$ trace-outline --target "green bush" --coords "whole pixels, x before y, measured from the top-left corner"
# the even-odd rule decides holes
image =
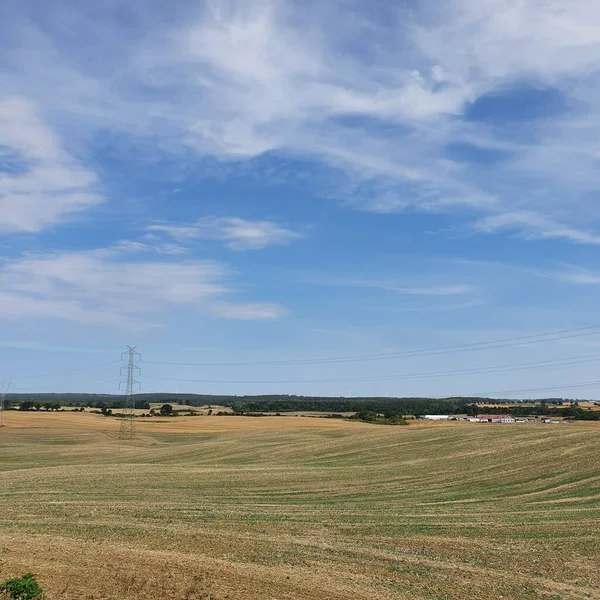
[[[6,593],[13,600],[33,600],[41,597],[43,591],[36,581],[34,577],[30,572],[22,577],[18,578],[9,579],[0,584],[0,591]]]

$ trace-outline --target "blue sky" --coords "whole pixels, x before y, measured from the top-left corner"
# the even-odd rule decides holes
[[[561,385],[594,381],[600,335],[586,335],[471,351],[337,362],[301,362],[307,359],[403,352],[599,325],[600,140],[600,9],[595,1],[511,0],[428,2],[360,2],[301,3],[290,0],[228,0],[130,3],[20,2],[8,0],[0,28],[0,377],[14,376],[17,391],[117,391],[119,354],[126,344],[138,344],[143,360],[142,389],[218,393],[276,393],[376,395],[456,395],[538,387],[557,388],[538,395],[562,395]],[[570,362],[517,370],[492,368],[550,360]],[[578,390],[579,396],[600,396],[598,385]]]

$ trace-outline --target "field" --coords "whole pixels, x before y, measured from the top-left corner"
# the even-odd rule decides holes
[[[600,428],[596,425],[499,425],[451,423],[415,423],[403,428],[306,417],[191,417],[138,419],[137,440],[117,441],[118,420],[87,413],[7,413],[8,427],[0,429],[0,497],[0,579],[32,571],[46,590],[48,600],[135,599],[277,600],[456,599],[600,599]]]

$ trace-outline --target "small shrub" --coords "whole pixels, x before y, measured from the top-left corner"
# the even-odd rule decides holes
[[[22,577],[18,578],[9,579],[0,584],[0,591],[6,593],[13,600],[33,600],[41,597],[43,591],[36,581],[34,577],[30,572]]]

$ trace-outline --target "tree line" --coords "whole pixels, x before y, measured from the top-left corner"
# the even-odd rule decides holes
[[[125,408],[125,398],[107,401],[67,402],[55,399],[52,401],[41,401],[39,398],[35,400],[23,400],[17,401],[12,398],[7,398],[5,405],[7,409],[15,408],[22,411],[40,410],[51,411],[55,411],[59,410],[64,406],[69,406],[75,408],[91,408],[98,409],[104,412],[108,409],[121,409]],[[135,408],[144,409],[150,409],[150,404],[146,401],[136,398],[134,402]]]
[[[464,414],[477,414],[483,412],[492,412],[520,416],[543,415],[577,419],[600,420],[600,411],[585,410],[575,403],[572,407],[563,405],[571,400],[560,398],[536,399],[534,407],[521,404],[513,406],[515,401],[468,397],[433,398],[419,397],[356,397],[352,398],[286,395],[256,395],[246,396],[154,393],[150,394],[136,394],[134,407],[146,410],[150,410],[150,403],[196,406],[216,405],[231,407],[236,414],[305,411],[336,413],[352,412],[373,413],[385,415]],[[121,395],[62,393],[48,394],[8,394],[7,405],[19,406],[25,410],[55,410],[61,406],[83,407],[111,410],[124,408],[126,397]],[[497,407],[485,409],[475,404],[485,402],[493,403]]]
[[[564,401],[559,401],[553,400],[552,403],[547,400],[541,400],[533,406],[499,406],[494,408],[484,409],[473,404],[466,406],[466,414],[474,416],[483,412],[487,413],[502,414],[510,414],[516,417],[544,416],[578,420],[591,420],[595,421],[600,420],[600,411],[594,410],[590,408],[584,409],[576,401],[567,406],[563,406]]]

